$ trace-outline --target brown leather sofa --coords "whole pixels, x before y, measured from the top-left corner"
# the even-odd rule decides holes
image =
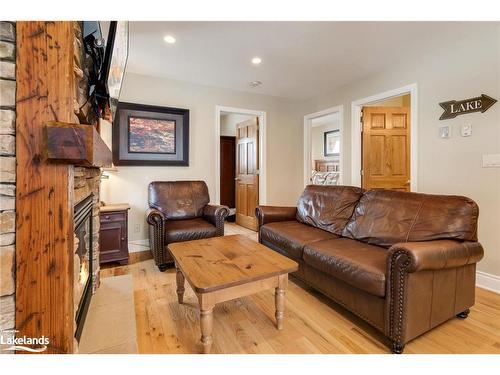
[[[148,196],[149,209],[146,214],[146,219],[149,225],[149,240],[155,263],[163,273],[169,265],[173,263],[173,259],[167,247],[171,243],[220,236],[224,236],[224,221],[230,210],[225,206],[209,205],[209,195],[207,185],[202,181],[175,181],[169,182],[158,181],[149,183]]]
[[[466,318],[475,298],[475,265],[483,256],[483,248],[477,241],[478,205],[466,197],[411,193],[388,190],[367,190],[345,186],[310,186],[306,188],[295,207],[259,206],[256,210],[259,226],[259,242],[297,261],[299,266],[296,276],[377,328],[389,339],[393,353],[401,353],[406,343],[453,317]]]

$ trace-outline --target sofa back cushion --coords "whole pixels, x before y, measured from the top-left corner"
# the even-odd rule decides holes
[[[203,213],[203,209],[209,202],[209,195],[207,185],[202,181],[157,181],[149,183],[148,194],[148,199],[149,207],[157,209],[165,214],[166,218],[172,220],[189,219],[201,217]]]
[[[363,193],[363,189],[355,187],[345,186],[323,185],[308,185],[305,189],[298,201],[296,219],[300,222],[328,231],[337,235],[341,235],[344,228],[351,217],[355,207]]]
[[[479,210],[477,204],[469,198],[458,196],[435,195],[403,192],[391,190],[374,189],[365,192],[359,202],[351,219],[343,231],[343,236],[379,246],[388,247],[400,242],[423,241],[442,239],[451,239],[467,241],[477,241],[477,223]]]

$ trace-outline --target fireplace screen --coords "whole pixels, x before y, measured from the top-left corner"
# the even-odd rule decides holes
[[[74,305],[76,313],[75,317],[76,327],[75,336],[79,341],[92,294],[92,259],[93,247],[92,240],[93,236],[92,219],[92,195],[75,206],[74,217],[75,222],[74,243]]]

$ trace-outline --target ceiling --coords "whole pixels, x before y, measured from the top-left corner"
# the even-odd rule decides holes
[[[130,50],[127,72],[163,77],[200,84],[290,98],[306,99],[362,78],[398,63],[441,48],[448,43],[454,43],[473,33],[486,32],[494,27],[494,23],[464,22],[130,22]],[[176,38],[176,44],[166,44],[162,38],[169,33]],[[250,60],[255,56],[261,57],[262,63],[256,67]],[[252,89],[249,83],[256,80],[262,81],[262,85]]]

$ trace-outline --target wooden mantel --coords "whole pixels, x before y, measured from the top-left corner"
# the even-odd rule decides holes
[[[50,162],[69,164],[86,167],[103,167],[108,168],[112,166],[112,155],[111,151],[99,135],[94,126],[90,125],[75,124],[58,122],[47,122],[45,125],[45,133],[44,158]]]

